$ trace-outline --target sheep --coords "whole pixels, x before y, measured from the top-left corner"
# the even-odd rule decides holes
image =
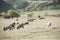
[[[25,22],[24,24],[27,25],[25,24],[29,24],[29,22]]]
[[[19,24],[19,21],[18,23],[19,19],[17,18],[16,20],[16,24]]]
[[[39,18],[42,16],[38,15],[38,19]]]
[[[47,25],[49,28],[51,26],[51,22],[48,22]]]
[[[12,26],[14,29],[15,27],[15,22],[9,25]]]
[[[4,32],[5,31],[9,29],[10,30],[14,29],[13,28],[12,26],[5,26],[7,27],[3,27]]]
[[[19,22],[16,23],[19,24]]]
[[[38,17],[40,19],[45,19],[45,18],[40,16],[39,14]]]
[[[3,27],[4,32],[5,31],[9,29],[10,30],[14,28],[15,28],[15,23],[16,22],[12,23],[9,25],[5,27]]]
[[[24,28],[24,25],[26,24],[22,23],[17,26],[17,30],[20,28]]]
[[[32,22],[37,19],[28,19],[28,22]]]

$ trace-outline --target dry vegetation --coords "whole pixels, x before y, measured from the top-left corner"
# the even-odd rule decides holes
[[[38,18],[35,17],[38,17],[36,16],[40,14],[42,17],[44,13],[45,15],[45,12],[49,13],[47,14],[51,14],[54,13],[52,14],[60,13],[59,11],[60,11],[60,10],[56,10],[57,11],[44,11],[38,12],[33,12],[35,13],[34,18],[36,18],[36,19],[35,21],[29,23],[29,25],[25,25],[24,29],[22,28],[18,30],[16,28],[12,30],[13,31],[8,30],[4,32],[5,31],[1,30],[0,35],[0,40],[60,40],[60,17],[46,17],[46,19],[39,20]],[[16,18],[12,19],[6,19],[0,18],[0,29],[4,28],[2,27],[8,25],[9,23],[17,21],[16,20]],[[23,23],[27,21],[27,15],[23,15],[19,18],[19,22],[22,23],[23,21]],[[51,27],[47,27],[47,25],[46,25],[48,21],[51,21],[52,22],[52,26]],[[27,12],[26,11],[26,13],[27,13]],[[44,16],[44,17],[45,17],[46,16]]]

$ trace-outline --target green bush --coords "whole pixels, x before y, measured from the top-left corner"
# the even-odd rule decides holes
[[[19,17],[20,15],[18,13],[17,14],[15,10],[8,10],[7,14],[12,18],[15,17]]]

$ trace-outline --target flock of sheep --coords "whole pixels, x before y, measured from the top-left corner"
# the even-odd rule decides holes
[[[32,22],[37,19],[28,19],[27,22],[19,24],[19,22],[15,23],[15,22],[12,23],[7,26],[3,27],[3,31],[10,30],[14,29],[16,24],[18,25],[16,29],[19,30],[17,29],[24,28],[25,25],[29,25],[29,22]],[[49,28],[51,26],[51,22],[48,22],[47,25]],[[39,14],[38,17],[40,19],[45,19],[45,18],[40,16]],[[18,21],[18,19],[15,20]]]

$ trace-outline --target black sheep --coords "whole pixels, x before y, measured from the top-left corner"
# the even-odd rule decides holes
[[[17,30],[20,28],[24,28],[24,25],[26,24],[23,23],[18,25]]]
[[[15,22],[5,27],[3,27],[4,32],[5,31],[9,29],[9,30],[13,30],[11,29],[15,28]]]
[[[10,30],[14,29],[13,28],[12,26],[6,26],[8,27],[3,27],[4,32],[5,31],[9,29]]]

